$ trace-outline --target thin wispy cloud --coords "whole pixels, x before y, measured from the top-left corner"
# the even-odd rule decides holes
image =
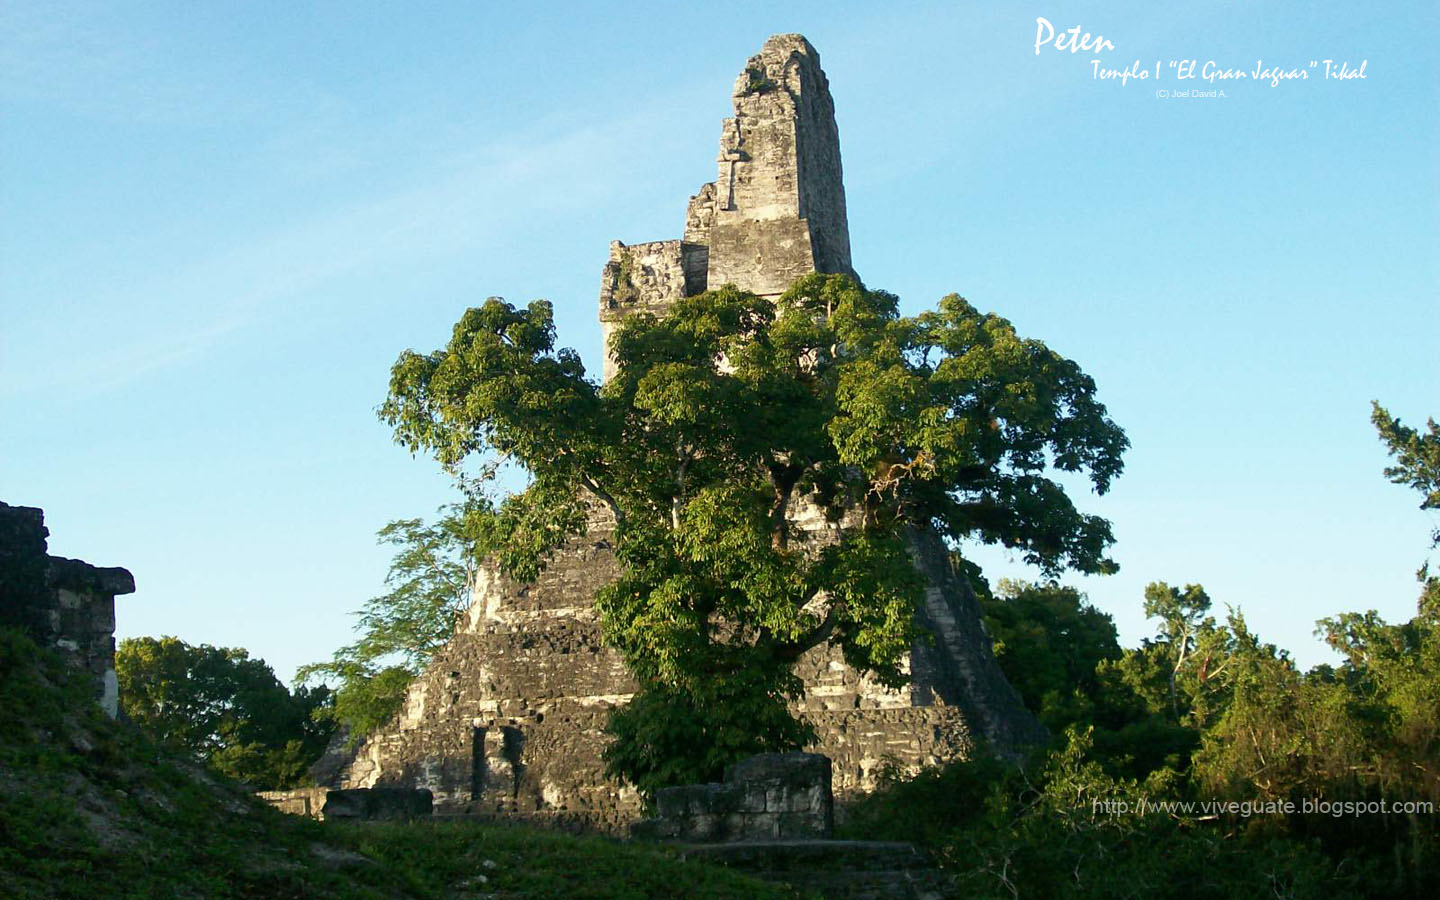
[[[323,121],[334,112],[338,99],[312,82],[288,73],[281,77],[227,48],[182,42],[174,32],[163,36],[139,27],[133,12],[118,4],[6,2],[0,8],[0,103],[43,106],[83,118],[108,122],[198,128],[240,126],[261,127],[289,121]]]
[[[189,361],[268,316],[303,305],[327,283],[359,273],[377,272],[487,245],[516,223],[500,211],[523,208],[539,228],[540,221],[590,210],[613,200],[624,179],[594,179],[596,167],[637,166],[634,151],[613,141],[616,132],[659,137],[664,128],[654,113],[635,113],[625,118],[574,122],[565,129],[555,120],[418,172],[408,186],[346,202],[250,238],[195,262],[181,264],[139,283],[100,286],[83,301],[85,309],[108,312],[105,324],[86,334],[70,325],[46,329],[43,320],[27,333],[10,333],[1,366],[0,397],[16,398],[31,394],[88,396],[119,387]]]

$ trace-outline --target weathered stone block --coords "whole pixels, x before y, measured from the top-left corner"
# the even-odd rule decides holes
[[[740,809],[747,813],[764,813],[768,808],[768,793],[767,786],[761,782],[756,784],[746,784],[741,787],[742,793]]]
[[[732,840],[754,841],[773,840],[780,836],[780,813],[763,812],[747,816],[743,833],[732,836]]]
[[[826,806],[826,790],[819,786],[814,786],[806,790],[795,791],[789,794],[788,801],[783,811],[789,811],[796,812],[800,811],[823,810]]]
[[[424,789],[396,788],[333,789],[326,792],[325,802],[321,812],[325,819],[374,821],[379,820],[408,820],[427,817],[432,814],[433,800],[431,791]]]
[[[631,837],[642,840],[674,840],[680,837],[680,821],[672,818],[655,818],[636,822],[631,828]]]
[[[714,805],[712,800],[714,785],[685,785],[661,789],[656,792],[655,800],[657,811],[661,816],[678,817],[712,812]]]
[[[822,838],[830,836],[832,832],[826,828],[826,824],[823,814],[815,810],[798,810],[778,813],[776,817],[778,832],[777,837],[784,839],[809,838]]]
[[[816,270],[810,243],[810,232],[804,220],[786,220],[729,222],[715,225],[711,231],[708,283],[716,286],[735,284],[762,296],[778,296],[795,280]]]
[[[765,810],[774,812],[789,811],[791,804],[791,798],[788,792],[779,786],[774,786],[765,789]]]
[[[728,815],[742,812],[744,795],[735,785],[725,784],[707,785],[709,789],[707,800],[708,811],[720,815]]]
[[[704,813],[692,813],[685,818],[681,833],[686,839],[698,841],[710,841],[721,835],[723,819],[712,814]]]
[[[663,789],[655,793],[657,819],[631,834],[652,837],[674,834],[685,840],[704,841],[772,840],[781,837],[828,837],[833,831],[833,803],[830,793],[830,766],[828,758],[814,754],[765,754],[742,761],[726,770],[726,783],[681,786]]]

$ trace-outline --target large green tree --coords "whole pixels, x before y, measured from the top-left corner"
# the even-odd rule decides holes
[[[116,667],[122,713],[148,731],[169,749],[205,762],[219,772],[264,789],[292,788],[305,780],[308,767],[322,753],[333,729],[316,714],[328,706],[331,693],[325,688],[288,690],[263,660],[251,658],[245,649],[189,644],[174,637],[122,639],[117,648]]]
[[[723,762],[706,748],[719,743],[730,757],[803,741],[785,706],[802,691],[790,667],[807,650],[828,641],[840,645],[847,660],[893,684],[903,680],[901,661],[916,636],[915,611],[923,587],[906,550],[910,529],[932,529],[950,543],[970,539],[1003,544],[1043,570],[1111,571],[1109,523],[1078,510],[1052,471],[1083,473],[1100,493],[1120,471],[1126,439],[1095,397],[1095,384],[1077,365],[953,294],[921,316],[901,317],[894,295],[865,289],[846,275],[814,275],[801,279],[775,303],[728,287],[677,301],[663,318],[643,313],[626,319],[610,343],[617,373],[603,388],[587,378],[577,353],[556,348],[551,306],[541,300],[522,310],[496,299],[464,313],[447,346],[428,354],[404,352],[393,368],[390,394],[380,412],[400,443],[458,469],[471,459],[506,460],[527,472],[529,485],[477,517],[477,549],[520,578],[533,576],[562,539],[583,530],[593,507],[613,517],[622,575],[596,597],[609,643],[621,650],[643,687],[639,698],[613,721],[615,769],[647,789],[665,781],[712,777]],[[828,525],[798,528],[795,513],[802,506]]]

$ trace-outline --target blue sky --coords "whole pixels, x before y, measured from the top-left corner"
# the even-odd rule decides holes
[[[250,649],[285,676],[350,639],[351,611],[380,590],[388,557],[373,533],[390,519],[430,514],[450,493],[436,465],[396,448],[374,414],[399,351],[439,346],[464,308],[492,295],[554,301],[561,339],[598,371],[597,293],[608,244],[678,237],[688,196],[711,178],[734,76],[770,33],[800,30],[818,47],[836,98],[856,268],[869,285],[895,291],[912,313],[955,291],[1082,364],[1134,444],[1112,493],[1081,504],[1114,520],[1119,576],[1071,580],[1114,617],[1127,644],[1152,632],[1139,610],[1147,581],[1198,582],[1307,665],[1329,657],[1312,633],[1317,617],[1364,608],[1407,619],[1431,524],[1411,493],[1382,479],[1385,457],[1367,420],[1371,398],[1414,424],[1440,411],[1440,100],[1435,5],[1193,4],[944,4],[728,3],[722,11],[661,4],[34,4],[10,0],[0,21],[0,500],[46,508],[53,552],[132,569],[140,590],[119,601],[119,635],[161,634]],[[1178,81],[1094,81],[1090,54],[1034,50],[1036,16],[1107,37],[1106,67],[1194,59],[1233,68],[1365,60],[1365,80],[1214,84],[1225,98],[1157,98]],[[1025,567],[990,550],[975,552],[992,576],[1026,577]]]

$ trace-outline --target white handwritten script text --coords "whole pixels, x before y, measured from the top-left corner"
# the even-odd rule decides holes
[[[1303,64],[1278,64],[1258,59],[1251,65],[1226,65],[1214,59],[1179,59],[1144,61],[1138,58],[1126,62],[1114,63],[1102,57],[1105,52],[1115,50],[1116,44],[1102,35],[1084,31],[1080,25],[1059,31],[1048,18],[1041,16],[1035,18],[1034,54],[1038,57],[1046,46],[1063,53],[1090,53],[1091,79],[1125,85],[1132,81],[1175,81],[1183,90],[1159,89],[1156,97],[1225,97],[1225,91],[1190,91],[1184,82],[1203,81],[1213,88],[1228,83],[1249,81],[1275,88],[1287,83],[1313,80],[1325,83],[1362,81],[1367,79],[1368,60],[1362,60],[1356,65],[1347,60],[1328,58],[1312,59]]]
[[[1071,54],[1082,51],[1092,51],[1098,55],[1105,50],[1114,50],[1116,45],[1099,35],[1093,36],[1087,32],[1081,35],[1081,26],[1077,25],[1056,35],[1055,28],[1049,20],[1043,17],[1037,17],[1037,26],[1035,42],[1035,55],[1039,56],[1041,47],[1052,42],[1055,50],[1060,51],[1069,50]]]

